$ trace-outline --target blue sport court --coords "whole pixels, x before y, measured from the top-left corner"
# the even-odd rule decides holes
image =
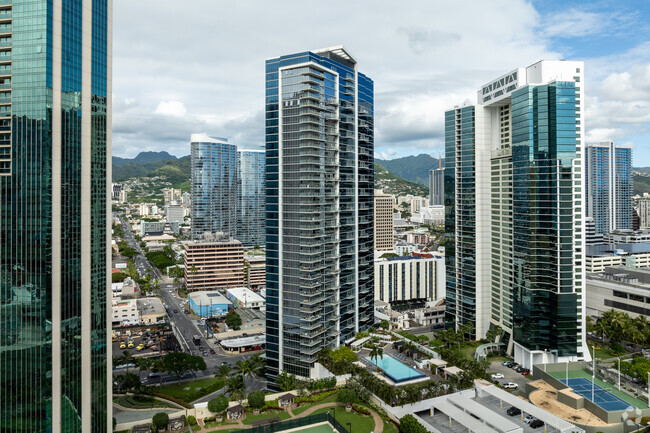
[[[593,385],[594,393],[594,397],[592,400],[592,383],[589,379],[583,378],[571,378],[569,379],[561,379],[560,381],[573,389],[575,393],[593,402],[607,411],[611,411],[624,410],[631,406],[631,404],[623,400],[612,393],[595,384]]]

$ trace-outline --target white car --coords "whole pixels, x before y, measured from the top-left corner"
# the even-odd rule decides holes
[[[516,383],[508,382],[504,382],[501,384],[504,389],[518,389],[518,385]]]
[[[523,420],[526,424],[530,424],[535,418],[531,415],[526,415],[523,419]]]
[[[492,380],[503,379],[504,379],[504,375],[500,373],[496,373],[491,375]]]

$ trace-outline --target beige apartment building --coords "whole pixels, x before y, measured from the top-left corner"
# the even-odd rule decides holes
[[[241,243],[237,240],[221,233],[213,235],[208,233],[203,236],[201,240],[189,242],[184,245],[185,249],[184,263],[185,267],[185,278],[188,291],[212,290],[222,288],[240,287],[244,285],[244,250]]]
[[[265,256],[246,256],[245,260],[247,267],[247,278],[248,288],[256,291],[261,288],[266,286],[266,261]]]
[[[392,251],[394,248],[394,226],[393,213],[394,196],[385,194],[380,190],[375,190],[374,201],[374,228],[375,250],[384,251]]]

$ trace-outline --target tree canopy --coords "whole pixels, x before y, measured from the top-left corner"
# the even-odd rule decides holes
[[[194,371],[205,370],[207,367],[204,359],[200,356],[195,356],[185,353],[170,353],[163,358],[163,364],[166,371],[177,376],[178,380],[186,373],[190,371]]]

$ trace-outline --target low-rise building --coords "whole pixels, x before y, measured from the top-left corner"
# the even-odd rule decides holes
[[[603,273],[593,274],[588,274],[586,292],[586,314],[595,317],[601,317],[604,312],[613,309],[626,313],[633,318],[641,315],[650,317],[650,269],[634,269],[619,266],[606,268]]]
[[[111,283],[112,289],[112,294],[113,298],[118,298],[122,299],[127,298],[133,298],[137,296],[139,292],[139,286],[132,278],[128,277],[122,282],[116,283]]]
[[[112,298],[112,323],[113,327],[133,326],[138,325],[140,320],[137,305],[137,301],[134,299],[126,300],[128,299]]]
[[[650,267],[650,242],[642,242],[638,243],[626,243],[612,244],[586,245],[586,256],[585,265],[587,273],[600,273],[605,271],[605,268],[615,266],[625,266],[631,268],[641,268]]]
[[[140,228],[140,235],[144,237],[147,236],[157,236],[165,234],[168,235],[178,235],[180,230],[180,223],[177,221],[169,222],[171,221],[141,221]]]
[[[226,298],[231,301],[236,308],[244,308],[258,310],[265,310],[265,299],[251,290],[245,287],[241,287],[237,288],[231,288],[226,290]]]
[[[445,215],[444,214],[444,206],[428,206],[420,209],[418,213],[413,213],[410,219],[412,223],[418,224],[439,225],[444,224]]]
[[[445,323],[444,317],[445,315],[445,303],[443,299],[434,305],[425,307],[426,308],[415,309],[413,312],[413,319],[418,325],[423,326],[440,325]]]
[[[175,205],[171,204],[166,207],[166,221],[171,222],[183,223],[185,215],[185,208],[181,205]]]
[[[194,313],[201,317],[217,317],[226,315],[233,304],[226,298],[217,291],[199,291],[188,294],[188,304]]]
[[[166,312],[161,300],[159,298],[151,297],[140,299],[137,300],[137,306],[140,322],[143,325],[153,324],[165,321]]]
[[[413,252],[418,251],[419,248],[418,245],[401,241],[395,244],[394,249],[395,253],[399,255],[407,255],[412,253]]]
[[[402,329],[410,327],[410,320],[408,312],[404,311],[398,311],[392,310],[389,303],[375,300],[374,305],[374,315],[376,323],[381,322],[384,320],[388,321],[392,328],[393,329]]]

